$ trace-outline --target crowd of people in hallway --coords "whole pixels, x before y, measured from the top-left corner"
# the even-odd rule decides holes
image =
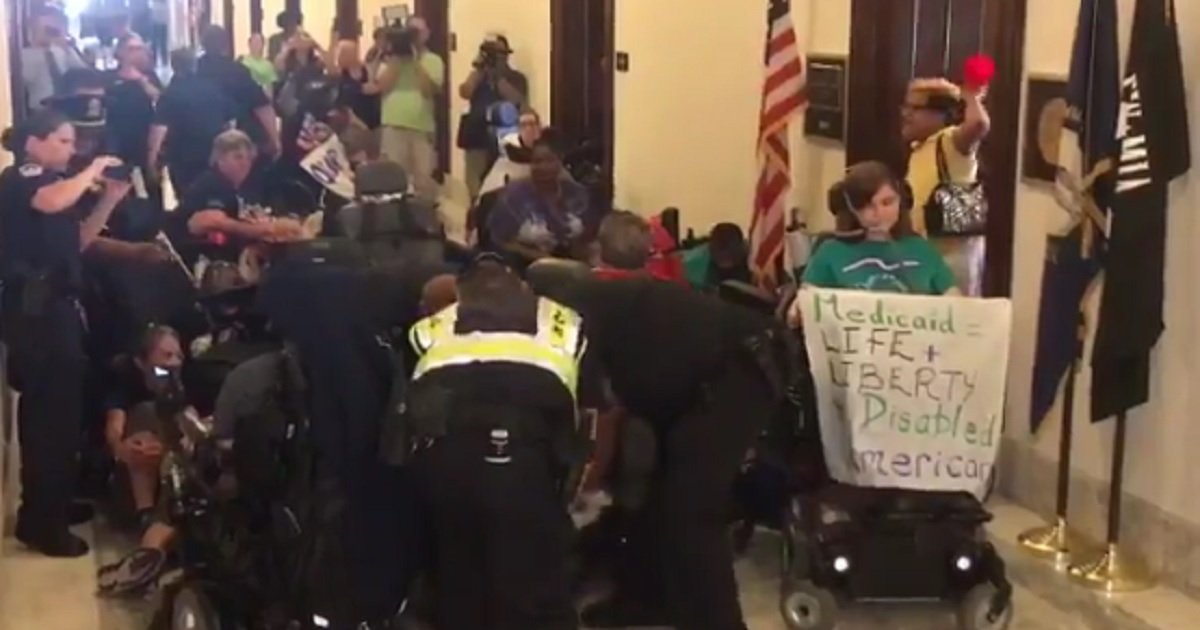
[[[743,628],[727,528],[734,484],[769,419],[802,405],[803,358],[792,338],[802,315],[787,289],[810,286],[930,295],[979,294],[983,250],[978,232],[940,229],[942,207],[976,179],[978,146],[990,129],[982,91],[939,80],[914,81],[900,117],[912,150],[906,177],[877,161],[852,165],[827,196],[837,230],[817,237],[811,255],[765,275],[749,268],[747,240],[736,223],[720,223],[701,239],[680,238],[677,209],[648,218],[612,207],[574,174],[561,137],[528,104],[528,79],[508,63],[513,49],[504,36],[490,34],[456,96],[471,102],[456,131],[471,200],[466,242],[448,240],[440,215],[435,131],[447,71],[420,16],[377,31],[367,53],[335,31],[323,46],[293,11],[278,15],[278,33],[250,35],[247,54],[236,59],[226,30],[206,26],[198,50],[173,50],[170,81],[160,80],[157,35],[126,31],[115,36],[116,69],[100,71],[67,43],[60,12],[38,12],[21,67],[30,112],[4,139],[16,162],[0,175],[0,318],[18,402],[22,495],[15,537],[31,550],[53,557],[80,557],[89,546],[68,527],[91,520],[96,498],[114,523],[135,533],[138,548],[97,575],[103,597],[141,596],[173,565],[191,577],[229,558],[197,558],[198,519],[221,516],[240,572],[213,591],[224,614],[276,624],[299,610],[333,628],[397,628],[396,612],[418,613],[444,629],[618,627]],[[614,595],[577,615],[574,514],[615,501],[608,521]],[[281,512],[296,522],[296,534],[281,525]],[[261,561],[277,542],[286,550]]]

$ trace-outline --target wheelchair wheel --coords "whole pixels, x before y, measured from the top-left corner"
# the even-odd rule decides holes
[[[171,621],[170,630],[222,630],[223,626],[220,616],[210,597],[201,589],[193,584],[182,588],[174,595],[171,604]]]
[[[838,623],[839,609],[836,597],[828,590],[817,586],[810,581],[785,582],[780,604],[780,608],[785,624],[789,630],[833,630]]]
[[[1007,630],[1011,624],[1014,612],[1011,600],[1007,604],[995,618],[990,617],[992,603],[997,591],[996,587],[990,583],[983,583],[972,588],[964,597],[960,603],[957,617],[959,630]]]

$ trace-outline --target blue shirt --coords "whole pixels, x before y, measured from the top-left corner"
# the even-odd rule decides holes
[[[520,180],[509,184],[487,220],[493,243],[502,244],[515,243],[553,253],[567,248],[573,243],[595,232],[596,218],[590,207],[590,201],[587,189],[574,181],[563,179],[561,183],[561,203],[557,209],[537,190],[531,180]]]

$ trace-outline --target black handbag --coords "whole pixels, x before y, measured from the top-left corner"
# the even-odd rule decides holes
[[[924,208],[928,236],[970,236],[983,234],[986,229],[988,213],[988,203],[982,182],[962,183],[953,182],[950,175],[942,137],[937,137],[935,141],[939,182],[930,196]]]

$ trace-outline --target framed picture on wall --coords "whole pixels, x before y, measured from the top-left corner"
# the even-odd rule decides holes
[[[1058,149],[1067,112],[1066,94],[1067,82],[1064,77],[1031,75],[1028,79],[1024,131],[1022,178],[1029,181],[1053,183],[1056,179]]]
[[[804,132],[807,137],[821,138],[844,143],[845,135],[846,90],[846,76],[847,61],[845,57],[813,55],[808,57],[807,66],[806,89],[809,101],[805,111]]]

